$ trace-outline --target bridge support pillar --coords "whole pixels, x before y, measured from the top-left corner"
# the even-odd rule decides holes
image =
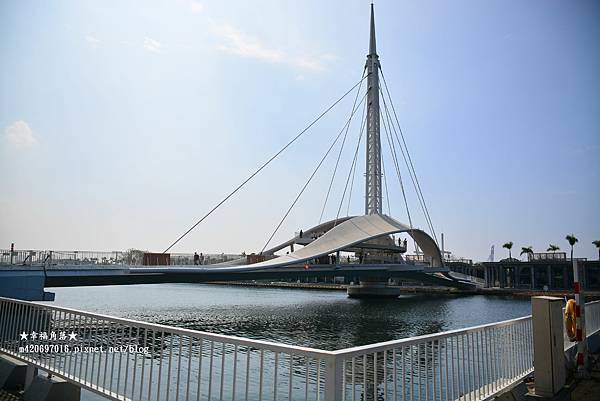
[[[39,268],[33,268],[29,267],[25,268],[12,266],[14,267],[8,268],[0,267],[0,296],[17,299],[33,301],[54,301],[54,293],[44,292],[45,280],[45,274],[43,270]]]
[[[2,355],[0,358],[0,389],[11,391],[19,391],[27,388],[33,380],[37,370],[31,365],[8,356]]]
[[[81,388],[78,386],[60,378],[52,377],[36,376],[29,388],[24,392],[24,401],[80,401],[81,397]]]
[[[382,279],[377,279],[370,278],[366,279],[361,279],[360,284],[356,285],[347,286],[347,295],[351,298],[397,298],[400,294],[400,288],[388,285],[387,281],[383,281]]]

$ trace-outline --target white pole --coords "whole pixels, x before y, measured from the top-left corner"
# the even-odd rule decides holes
[[[582,286],[579,280],[578,261],[574,258],[572,258],[573,267],[574,287],[576,306],[576,330],[577,352],[576,362],[577,364],[577,376],[581,378],[587,376],[587,356],[586,358],[587,350],[587,336],[585,330],[585,303]]]

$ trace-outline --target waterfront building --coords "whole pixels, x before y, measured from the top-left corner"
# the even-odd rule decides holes
[[[549,253],[547,258],[540,254],[535,254],[527,261],[523,262],[516,259],[507,259],[497,262],[482,262],[486,288],[504,288],[538,290],[556,290],[573,291],[573,269],[571,260],[556,254]],[[584,259],[579,259],[580,281],[584,290],[600,290],[600,261],[591,261]]]

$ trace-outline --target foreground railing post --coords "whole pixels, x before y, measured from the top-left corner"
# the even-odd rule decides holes
[[[557,297],[541,296],[532,297],[532,313],[534,360],[535,394],[541,397],[553,397],[562,389],[566,381],[566,375],[564,363],[563,329],[562,306],[563,300]]]
[[[325,358],[325,376],[324,380],[325,394],[325,401],[335,401],[342,400],[343,386],[342,388],[343,370],[343,358],[337,355],[330,355]]]
[[[575,306],[576,324],[576,330],[577,352],[576,360],[577,366],[577,377],[587,377],[587,337],[585,327],[585,302],[583,292],[583,287],[579,279],[579,270],[578,261],[572,257],[574,280],[574,288],[576,307]]]

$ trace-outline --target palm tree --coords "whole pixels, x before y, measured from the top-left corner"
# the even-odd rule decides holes
[[[511,249],[513,245],[513,243],[512,241],[504,244],[503,247],[504,248],[508,249],[509,255],[509,260],[513,259],[512,258],[511,253]]]
[[[569,243],[571,247],[571,260],[573,260],[574,245],[578,242],[578,239],[573,235],[575,234],[569,234],[571,235],[567,235],[565,238]]]
[[[522,247],[521,249],[520,256],[524,254],[531,255],[534,253],[532,249],[532,246],[528,246],[530,247]]]
[[[598,258],[600,261],[600,240],[595,240],[591,242],[598,248],[599,258]]]
[[[549,245],[549,246],[547,250],[549,253],[550,251],[554,253],[559,250],[560,250],[560,247],[558,245],[550,244]]]

